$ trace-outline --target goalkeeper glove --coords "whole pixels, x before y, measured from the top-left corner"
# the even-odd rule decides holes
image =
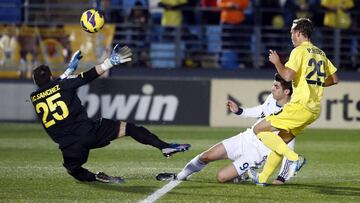
[[[80,61],[83,56],[81,55],[81,51],[79,50],[75,52],[72,57],[69,63],[67,68],[64,73],[59,77],[62,79],[63,79],[67,77],[74,72],[75,72],[78,66],[79,61]]]
[[[129,47],[125,46],[120,48],[120,46],[118,43],[113,49],[113,50],[109,58],[105,59],[105,61],[100,65],[103,70],[106,71],[116,65],[117,65],[128,62],[132,60],[131,56],[132,56],[131,50]]]

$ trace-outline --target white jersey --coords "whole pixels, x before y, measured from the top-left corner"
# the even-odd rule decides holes
[[[244,108],[242,114],[240,115],[239,116],[243,118],[259,118],[259,120],[252,126],[254,126],[258,123],[264,118],[269,115],[278,113],[282,110],[282,106],[278,105],[276,100],[274,99],[272,94],[270,94],[266,99],[264,103],[261,105],[255,107],[249,108]]]
[[[241,175],[245,172],[251,167],[258,167],[262,166],[271,150],[266,147],[255,135],[252,128],[259,122],[267,116],[273,114],[279,113],[282,109],[282,106],[278,105],[272,94],[270,94],[262,105],[250,108],[244,108],[243,113],[239,116],[244,118],[251,117],[260,119],[253,125],[251,129],[249,128],[245,131],[227,139],[222,141],[222,145],[223,144],[227,152],[228,158],[234,161],[233,163],[239,175]],[[282,169],[279,174],[285,179],[287,179],[286,167],[284,167],[284,161],[283,163]],[[289,143],[290,148],[294,148],[295,139]]]

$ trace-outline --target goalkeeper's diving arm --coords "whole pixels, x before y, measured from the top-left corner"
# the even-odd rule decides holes
[[[101,75],[108,70],[114,66],[117,65],[124,63],[129,62],[133,59],[131,57],[132,55],[131,50],[129,47],[125,46],[120,48],[120,46],[118,43],[113,49],[113,50],[109,58],[105,59],[105,60],[102,64],[95,66],[96,72],[99,74],[97,75]]]
[[[131,50],[129,47],[125,46],[120,48],[120,44],[117,44],[113,49],[113,50],[109,58],[105,59],[103,63],[96,66],[95,67],[95,73],[97,73],[98,77],[114,66],[117,65],[128,62],[132,60],[131,56],[132,56]],[[78,64],[82,57],[80,49],[74,53],[66,70],[60,77],[61,79],[65,79],[66,78],[74,72],[76,71]],[[90,69],[90,70],[86,72],[81,74],[82,78],[85,75],[95,77],[96,75],[93,71],[94,71]]]

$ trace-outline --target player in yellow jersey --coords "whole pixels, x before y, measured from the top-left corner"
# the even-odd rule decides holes
[[[254,128],[254,132],[257,136],[266,146],[272,150],[261,173],[257,174],[255,170],[249,170],[249,177],[258,185],[265,186],[267,180],[281,161],[283,156],[291,161],[290,176],[294,176],[306,162],[305,158],[301,157],[285,144],[289,142],[303,130],[307,126],[313,122],[319,117],[321,109],[320,101],[322,99],[324,88],[338,83],[337,70],[323,51],[311,43],[310,38],[314,28],[312,23],[309,19],[301,18],[293,21],[291,29],[291,37],[294,48],[291,53],[288,61],[283,66],[276,51],[270,50],[269,59],[275,66],[279,74],[287,81],[293,81],[293,88],[294,92],[289,103],[285,105],[281,113],[267,116],[266,119],[259,123]],[[278,135],[272,132],[280,131]]]

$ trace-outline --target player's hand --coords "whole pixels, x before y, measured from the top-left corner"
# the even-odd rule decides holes
[[[120,48],[120,46],[118,43],[113,49],[113,50],[110,57],[109,58],[110,61],[113,66],[128,62],[129,62],[132,60],[131,55],[132,57],[132,53],[130,48],[126,46],[124,46]]]
[[[239,109],[238,105],[234,102],[230,100],[228,100],[226,104],[227,104],[228,109],[233,113],[235,113],[239,111]]]
[[[74,72],[75,72],[78,66],[78,64],[82,57],[81,52],[80,50],[77,50],[73,55],[68,65],[66,70],[65,71],[61,76],[60,74],[60,78],[62,79],[66,78]]]
[[[132,60],[131,55],[132,57],[132,53],[130,48],[126,46],[120,48],[120,46],[118,43],[113,49],[113,50],[109,58],[105,59],[105,60],[100,66],[103,71],[106,71],[113,67],[113,66],[128,62]]]
[[[276,64],[280,62],[280,58],[276,51],[270,50],[269,49],[270,54],[269,52],[269,61],[273,63],[274,64]]]
[[[73,55],[68,65],[68,66],[67,70],[69,75],[74,72],[75,72],[78,66],[78,64],[82,57],[83,57],[80,50],[77,50]]]

